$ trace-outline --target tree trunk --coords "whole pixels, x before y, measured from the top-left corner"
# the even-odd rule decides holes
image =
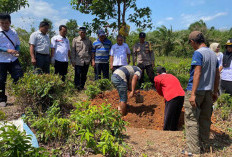
[[[119,36],[119,32],[121,23],[121,7],[120,9],[121,0],[117,0],[118,6],[118,34]]]

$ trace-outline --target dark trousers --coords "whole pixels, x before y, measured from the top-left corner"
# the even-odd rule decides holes
[[[55,66],[54,64],[55,70],[55,74],[58,74],[62,76],[62,81],[64,82],[65,81],[65,77],[67,73],[68,66],[68,62],[62,62],[55,60]]]
[[[19,79],[19,78],[23,76],[23,72],[20,64],[18,60],[18,58],[16,61],[8,63],[0,63],[0,102],[6,102],[7,100],[7,96],[5,94],[5,88],[7,77],[7,72],[9,72],[10,73],[12,78],[13,78],[14,83],[16,83]]]
[[[183,105],[184,101],[184,96],[180,96],[176,97],[170,100],[171,101],[166,101],[165,104],[165,113],[164,122],[164,126],[163,130],[167,130],[176,131],[178,129],[178,125],[179,119]]]
[[[116,69],[117,69],[123,66],[113,66],[112,74]]]
[[[85,63],[83,66],[76,65],[75,68],[75,74],[74,81],[76,88],[81,90],[82,89],[83,89],[87,78],[87,74],[89,66],[89,64],[86,65]]]
[[[221,89],[222,93],[227,93],[231,95],[232,95],[232,81],[229,81],[221,80]]]
[[[155,77],[154,71],[152,65],[142,66],[138,65],[138,67],[142,70],[141,79],[139,81],[139,85],[141,88],[141,84],[144,83],[144,71],[145,69],[148,76],[151,83],[154,84],[154,75]]]
[[[35,68],[35,73],[38,74],[46,73],[50,73],[50,55],[48,55],[36,53],[36,64],[34,68]]]
[[[103,78],[105,79],[109,79],[109,63],[96,63],[95,66],[95,80],[101,79],[101,73],[103,73]]]

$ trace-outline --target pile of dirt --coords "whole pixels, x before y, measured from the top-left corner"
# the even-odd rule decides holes
[[[142,103],[136,103],[135,97],[128,99],[128,102],[127,115],[123,117],[124,120],[129,122],[129,127],[142,128],[160,130],[164,129],[163,128],[164,115],[165,105],[163,97],[161,97],[158,93],[153,90],[149,90],[151,91],[141,91],[140,94],[144,96],[144,102]],[[108,91],[103,94],[98,95],[95,99],[92,100],[92,105],[98,105],[103,103],[112,105],[112,108],[117,108],[119,104],[119,96],[117,90],[112,90],[114,91]],[[183,117],[183,113],[181,113],[181,117],[180,119],[179,126],[182,126],[184,123]]]
[[[143,91],[139,92],[144,96],[144,102],[142,103],[136,103],[136,102],[135,98],[128,99],[128,102],[127,115],[123,117],[124,120],[128,122],[130,127],[141,128],[151,129],[158,130],[163,130],[164,121],[164,117],[165,103],[163,97],[160,96],[156,91],[152,90],[148,91]],[[107,91],[104,93],[99,95],[94,99],[91,101],[93,106],[94,105],[98,105],[103,103],[107,104],[111,104],[113,109],[114,107],[116,110],[119,104],[119,96],[117,90],[113,90],[111,91]],[[179,130],[183,130],[184,120],[184,107],[183,109],[180,118],[178,128],[179,126]],[[223,133],[222,131],[213,125],[212,124],[211,131],[218,133]],[[212,118],[212,123],[216,122],[216,121],[213,115]]]

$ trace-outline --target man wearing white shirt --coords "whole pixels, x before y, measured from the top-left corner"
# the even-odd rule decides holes
[[[117,69],[122,66],[128,65],[130,62],[130,53],[131,53],[128,45],[122,41],[124,40],[122,36],[120,35],[118,35],[117,38],[117,43],[113,45],[110,51],[110,68],[112,71],[113,72]]]
[[[31,63],[34,65],[35,69],[35,73],[39,74],[44,73],[50,73],[50,40],[48,34],[47,35],[49,28],[49,23],[45,21],[41,21],[43,22],[40,22],[39,29],[38,31],[31,33],[29,41],[30,47]]]
[[[5,94],[5,88],[7,76],[7,72],[9,72],[15,83],[16,82],[20,79],[19,78],[23,76],[23,72],[17,57],[19,54],[20,46],[19,48],[20,42],[16,31],[10,28],[11,22],[11,18],[9,14],[0,14],[0,106],[5,108],[7,100],[7,96]]]
[[[68,38],[66,37],[67,31],[67,27],[64,25],[60,25],[59,28],[59,35],[52,37],[51,42],[51,54],[52,60],[54,57],[55,63],[55,74],[58,74],[62,76],[62,81],[65,81],[65,77],[67,73],[68,66],[68,62],[70,57],[70,46]]]

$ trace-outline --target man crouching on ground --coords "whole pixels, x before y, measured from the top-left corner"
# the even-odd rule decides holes
[[[129,93],[129,98],[133,97],[135,93],[135,89],[137,81],[141,78],[141,74],[142,72],[140,68],[136,66],[131,66],[127,65],[127,66],[120,67],[119,69],[115,70],[111,78],[111,80],[114,85],[117,89],[120,97],[120,105],[118,108],[122,115],[123,117],[126,113],[126,109],[127,105],[126,106],[127,100],[127,89],[131,90],[130,95]]]

